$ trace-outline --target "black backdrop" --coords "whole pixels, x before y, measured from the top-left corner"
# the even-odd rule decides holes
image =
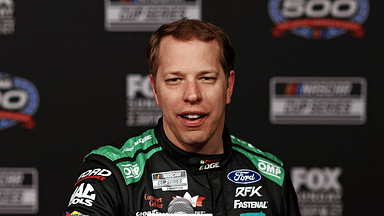
[[[342,213],[321,215],[377,215],[382,212],[383,192],[382,180],[384,176],[381,161],[384,152],[383,103],[382,89],[383,77],[383,2],[370,0],[370,13],[364,24],[365,36],[361,38],[354,37],[350,32],[328,40],[308,39],[289,33],[279,38],[272,37],[271,29],[275,26],[268,13],[268,0],[227,1],[219,0],[207,0],[202,2],[202,18],[222,28],[229,36],[237,52],[236,65],[236,83],[232,102],[227,108],[226,121],[231,133],[252,143],[259,148],[272,153],[284,161],[288,169],[302,167],[309,170],[343,169],[337,179],[342,188],[342,198],[336,201],[342,204]],[[131,127],[127,125],[126,78],[128,74],[148,74],[145,58],[145,46],[152,32],[114,32],[105,30],[105,6],[102,0],[33,1],[15,0],[13,16],[15,23],[14,33],[0,35],[0,72],[28,80],[36,86],[40,97],[39,107],[33,117],[36,122],[34,129],[25,129],[20,124],[0,130],[0,168],[35,168],[38,172],[38,215],[57,215],[67,204],[71,195],[71,188],[76,178],[84,156],[94,148],[122,137],[137,135],[150,126]],[[366,123],[356,125],[334,124],[271,124],[270,119],[270,81],[272,77],[362,77],[367,81],[367,100]],[[1,203],[7,203],[6,198],[2,198]],[[313,203],[321,208],[322,203]]]

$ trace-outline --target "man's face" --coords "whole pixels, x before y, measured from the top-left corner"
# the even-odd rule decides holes
[[[219,61],[219,53],[220,49],[217,41],[204,42],[194,39],[187,41],[180,41],[175,39],[171,36],[167,36],[160,41],[160,62],[156,77],[156,86],[151,75],[151,83],[156,100],[163,113],[163,124],[166,135],[175,145],[187,150],[194,146],[219,146],[222,142],[222,134],[224,126],[225,112],[225,106],[230,103],[234,82],[234,71],[231,71],[229,79],[226,80],[225,75]],[[215,153],[211,147],[209,151],[204,153]]]

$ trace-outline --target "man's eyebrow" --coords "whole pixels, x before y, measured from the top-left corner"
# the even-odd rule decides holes
[[[204,70],[200,71],[200,74],[203,75],[213,73],[218,74],[219,72],[215,70]]]
[[[181,76],[186,74],[188,74],[182,71],[164,71],[163,75],[162,75],[163,77],[170,76]],[[212,69],[206,69],[208,70],[203,69],[203,70],[197,72],[197,75],[202,76],[211,74],[215,74],[215,75],[219,74],[219,71]]]
[[[164,76],[171,75],[181,75],[184,73],[181,71],[167,71],[169,72],[165,71],[164,74]]]

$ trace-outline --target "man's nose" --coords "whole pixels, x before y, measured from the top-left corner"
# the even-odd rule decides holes
[[[193,104],[198,102],[201,101],[201,92],[198,84],[197,81],[188,81],[185,86],[183,97],[184,102],[188,102]]]

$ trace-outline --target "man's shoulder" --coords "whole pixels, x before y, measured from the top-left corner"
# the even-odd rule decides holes
[[[250,143],[244,140],[239,138],[232,135],[231,136],[231,140],[234,145],[233,146],[234,149],[236,150],[240,150],[248,152],[249,154],[265,158],[265,159],[270,161],[279,166],[283,166],[283,162],[278,158],[272,154],[268,152],[264,152],[254,146]]]
[[[259,149],[255,147],[250,143],[241,139],[231,135],[231,140],[233,144],[232,147],[235,151],[239,152],[250,160],[254,165],[257,170],[265,177],[281,186],[283,185],[284,180],[285,176],[285,172],[282,161],[272,154],[267,152],[264,152]]]
[[[149,129],[140,135],[125,139],[119,140],[111,144],[102,146],[97,149],[90,152],[86,157],[86,158],[92,155],[100,155],[105,157],[112,161],[114,161],[125,158],[132,158],[136,157],[138,153],[144,153],[158,143],[158,141],[154,133],[154,129]]]

